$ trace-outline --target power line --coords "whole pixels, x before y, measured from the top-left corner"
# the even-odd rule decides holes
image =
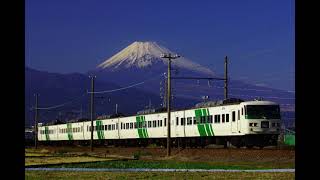
[[[47,107],[41,107],[39,109],[39,107],[35,109],[42,110],[46,110],[53,109],[65,106],[65,105],[75,101],[77,100],[81,100],[79,99],[81,98],[85,95],[88,94],[86,93],[82,94],[81,96],[70,101],[68,101],[64,103],[58,105]]]
[[[272,96],[266,97],[255,95],[257,96],[246,95],[232,94],[229,95],[236,96],[241,96],[254,97],[260,97],[274,99],[296,99],[294,98],[284,98]]]
[[[102,91],[88,92],[86,92],[90,94],[92,93],[94,94],[107,93],[119,91],[131,88],[137,86],[138,86],[145,83],[153,80],[162,76],[164,76],[164,74],[161,74],[161,75],[151,78],[141,82],[137,83],[124,87],[116,89]]]

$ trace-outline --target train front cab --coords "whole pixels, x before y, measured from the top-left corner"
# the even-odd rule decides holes
[[[250,101],[246,102],[240,103],[242,113],[244,118],[242,124],[243,129],[245,135],[244,138],[244,142],[247,147],[259,146],[260,147],[268,146],[277,145],[278,137],[280,133],[280,109],[278,104],[273,102],[267,101]]]

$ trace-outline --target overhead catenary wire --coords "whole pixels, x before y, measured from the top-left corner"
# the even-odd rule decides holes
[[[235,96],[243,96],[256,98],[259,97],[265,98],[276,99],[290,99],[294,100],[296,98],[287,98],[283,97],[271,96],[265,96],[257,95],[253,96],[251,95],[235,94],[230,94],[228,95]],[[183,91],[187,92],[194,91],[191,89],[184,88]],[[212,93],[215,95],[222,95],[224,94],[218,93]]]
[[[164,76],[164,74],[161,74],[161,75],[151,78],[141,82],[137,83],[124,87],[110,90],[101,91],[89,92],[89,91],[86,93],[91,94],[91,93],[98,94],[107,93],[119,91],[135,87],[141,85],[145,83],[153,80],[158,78],[162,76]]]
[[[66,105],[81,99],[81,98],[87,94],[88,93],[84,93],[79,97],[74,99],[61,104],[56,105],[48,107],[39,107],[36,109],[41,110],[48,110],[57,108],[62,107]]]

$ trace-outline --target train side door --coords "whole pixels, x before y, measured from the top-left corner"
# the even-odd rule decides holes
[[[237,129],[239,132],[239,134],[241,130],[241,126],[240,117],[241,117],[240,114],[240,110],[237,110],[237,119],[236,117],[237,125]]]
[[[236,133],[238,130],[238,123],[236,119],[236,112],[237,111],[233,110],[231,112],[231,129],[232,133]]]

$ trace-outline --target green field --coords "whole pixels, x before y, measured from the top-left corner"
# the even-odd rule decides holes
[[[263,173],[241,172],[170,172],[166,173],[162,172],[143,172],[139,173],[127,172],[57,172],[35,171],[26,171],[25,176],[25,180],[36,180],[40,178],[43,179],[64,179],[68,180],[73,179],[77,180],[84,179],[88,180],[89,179],[102,179],[106,180],[111,179],[169,179],[273,179],[282,180],[295,179],[295,173]]]
[[[262,169],[285,168],[294,168],[294,164],[290,163],[285,163],[277,164],[273,162],[265,162],[261,163],[257,162],[181,162],[166,160],[159,161],[149,160],[114,160],[110,161],[93,162],[79,163],[74,164],[72,163],[57,165],[47,165],[42,167],[50,167],[81,168],[152,168],[157,169],[161,168],[180,169]]]

